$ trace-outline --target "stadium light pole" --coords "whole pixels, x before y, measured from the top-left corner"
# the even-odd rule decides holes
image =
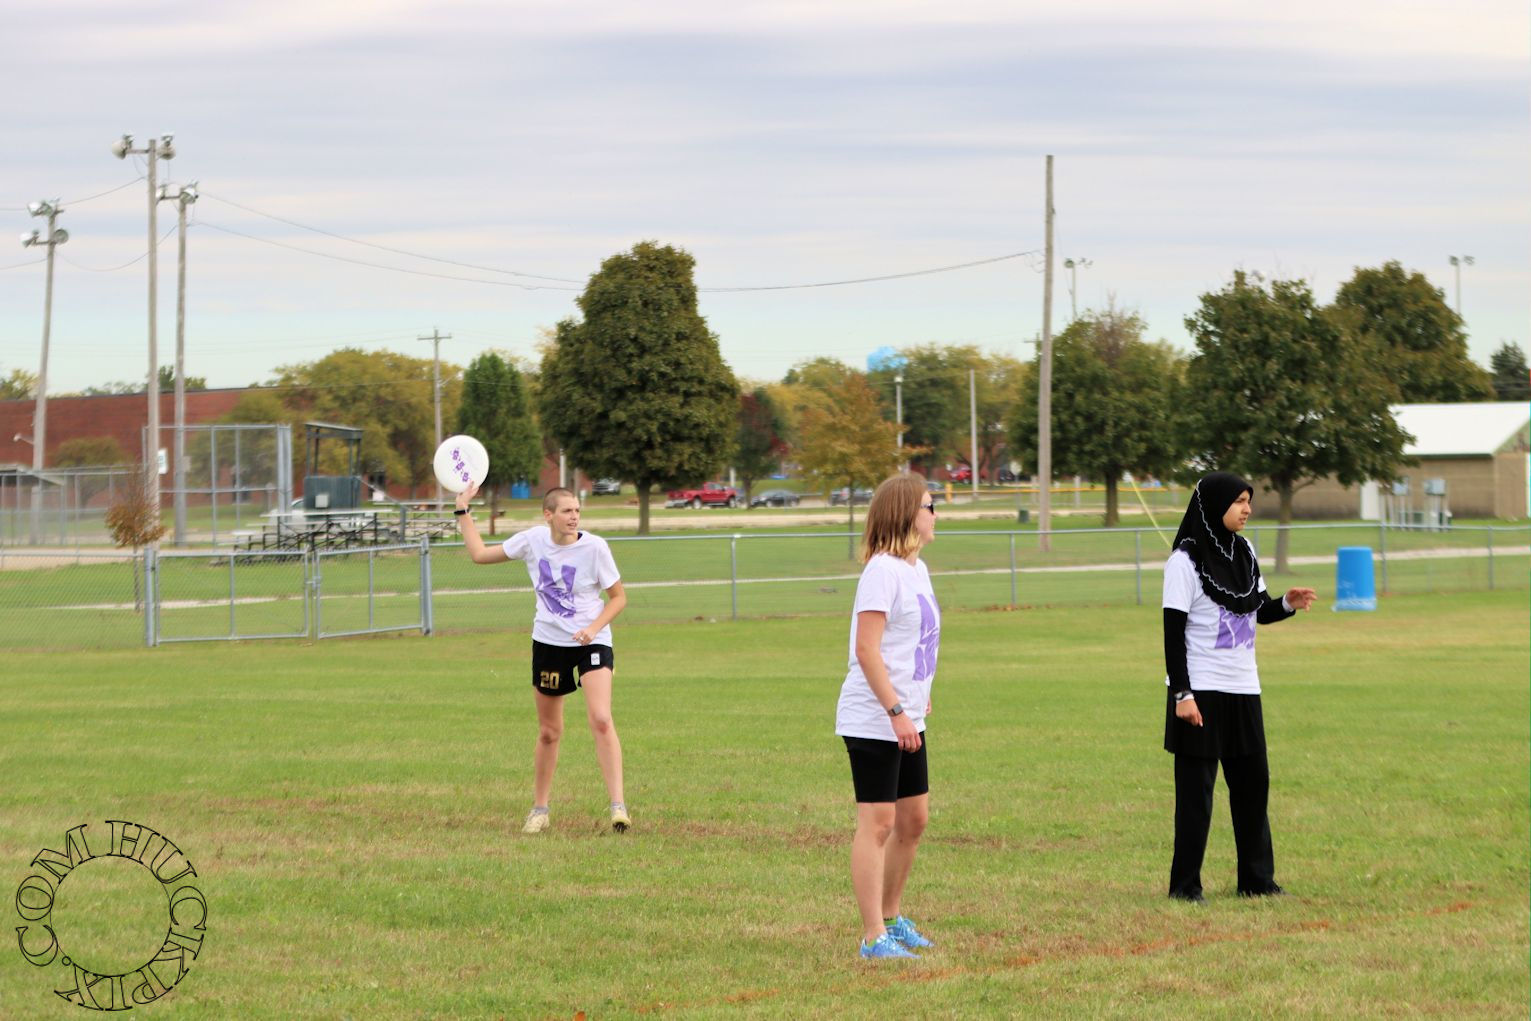
[[[894,376],[897,435],[897,448],[902,459],[903,439],[902,388],[903,378],[902,373],[898,373]],[[908,462],[901,460],[901,473],[908,474]]]
[[[442,433],[441,390],[439,349],[441,340],[451,339],[451,334],[441,335],[438,328],[433,327],[433,333],[428,336],[418,336],[417,340],[433,342],[433,390],[435,445],[433,449],[439,449],[443,440]],[[438,478],[435,490],[435,499],[439,513],[444,502],[443,489]]]
[[[1462,314],[1461,291],[1461,266],[1465,264],[1471,266],[1475,264],[1475,258],[1470,255],[1459,256],[1451,255],[1448,262],[1455,268],[1455,285],[1456,311],[1460,319]]]
[[[34,400],[33,430],[31,440],[33,448],[33,486],[31,498],[31,516],[29,541],[35,545],[40,539],[41,505],[41,473],[45,465],[46,446],[47,378],[49,355],[55,248],[69,240],[68,231],[56,227],[56,217],[63,211],[58,199],[31,202],[27,208],[31,216],[47,218],[47,235],[35,229],[21,237],[23,247],[46,247],[45,299],[39,375]]]
[[[148,448],[145,452],[145,466],[148,501],[157,518],[160,512],[160,492],[158,458],[160,436],[159,385],[157,358],[157,208],[160,197],[156,178],[158,159],[174,159],[173,135],[167,133],[157,138],[151,138],[142,149],[134,148],[132,135],[124,134],[110,149],[118,159],[125,159],[130,155],[145,155],[147,163],[148,203],[148,333],[147,423]]]
[[[1090,268],[1093,264],[1093,260],[1086,258],[1068,258],[1063,261],[1063,266],[1070,271],[1070,283],[1069,290],[1071,302],[1071,322],[1077,319],[1077,296],[1076,292],[1077,280],[1077,269],[1082,268]]]
[[[1051,422],[1052,358],[1053,353],[1052,334],[1053,256],[1054,213],[1053,200],[1053,155],[1046,155],[1045,211],[1045,255],[1042,327],[1039,369],[1038,424],[1039,551],[1050,552],[1051,485],[1052,471]]]
[[[191,182],[172,193],[166,185],[159,188],[159,201],[175,201],[178,213],[177,311],[176,318],[176,348],[174,372],[174,430],[173,434],[174,524],[174,545],[185,546],[186,518],[185,468],[185,397],[184,342],[186,280],[186,208],[198,200],[198,182]]]

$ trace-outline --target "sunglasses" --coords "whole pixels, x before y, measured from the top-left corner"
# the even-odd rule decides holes
[[[922,510],[928,510],[934,517],[936,514],[936,506],[932,503],[923,503],[919,505]]]

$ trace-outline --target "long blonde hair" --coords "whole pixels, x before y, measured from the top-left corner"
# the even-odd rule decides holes
[[[921,544],[916,525],[917,517],[928,491],[924,477],[918,474],[893,475],[880,483],[872,496],[865,520],[860,554],[863,563],[883,552],[903,559],[920,550]]]

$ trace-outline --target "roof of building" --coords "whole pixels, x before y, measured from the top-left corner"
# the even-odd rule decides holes
[[[1526,402],[1482,402],[1472,403],[1394,405],[1391,409],[1399,425],[1415,439],[1405,446],[1405,454],[1415,457],[1446,456],[1484,456],[1508,450],[1526,448],[1525,436],[1531,423],[1531,405]]]

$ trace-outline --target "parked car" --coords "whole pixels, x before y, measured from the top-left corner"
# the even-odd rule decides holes
[[[771,506],[787,507],[799,505],[800,495],[794,491],[783,489],[772,489],[755,494],[750,501],[750,507]]]
[[[619,495],[621,491],[621,484],[620,480],[608,478],[593,480],[591,491],[592,495]]]
[[[999,468],[997,476],[997,481],[1002,484],[1013,484],[1018,481],[1018,477],[1014,471],[1007,467]]]
[[[950,480],[955,483],[966,483],[971,482],[972,476],[971,467],[963,464],[949,470]]]
[[[947,500],[946,489],[946,485],[942,483],[934,481],[926,481],[927,488],[931,495],[933,503],[943,503]]]
[[[738,503],[738,493],[734,488],[723,486],[717,483],[708,483],[698,488],[685,488],[668,491],[665,507],[669,508],[686,507],[696,509],[706,506],[735,508]]]
[[[843,487],[830,493],[830,506],[843,506],[848,503],[864,505],[870,502],[873,491],[868,488],[856,488],[852,490]]]

